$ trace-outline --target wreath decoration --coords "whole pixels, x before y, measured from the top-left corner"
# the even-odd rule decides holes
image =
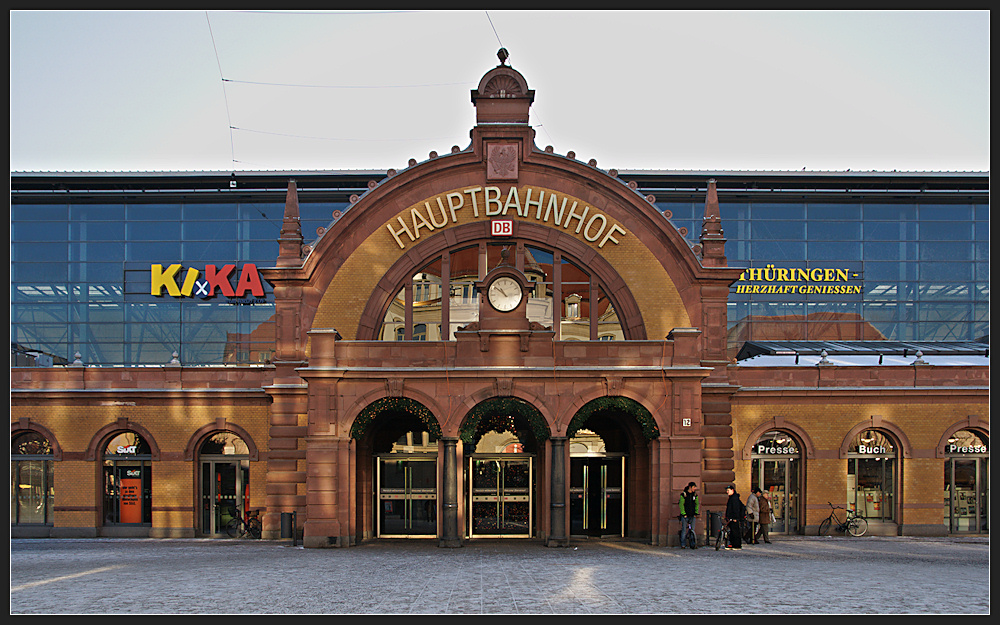
[[[659,437],[659,431],[650,411],[634,400],[619,396],[605,396],[590,401],[581,408],[572,419],[567,429],[567,436],[572,437],[583,427],[588,419],[598,412],[609,411],[622,413],[632,416],[639,424],[643,434],[648,441]]]

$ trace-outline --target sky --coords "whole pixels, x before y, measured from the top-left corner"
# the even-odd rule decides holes
[[[10,171],[154,171],[381,170],[406,168],[408,161],[468,147],[476,113],[470,97],[482,76],[498,64],[500,46],[536,94],[529,121],[536,131],[536,146],[619,170],[884,171],[989,171],[989,11],[441,11],[16,11],[10,11]]]

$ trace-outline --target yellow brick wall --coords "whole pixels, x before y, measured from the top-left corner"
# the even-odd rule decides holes
[[[152,461],[153,519],[154,534],[156,528],[193,528],[199,526],[197,492],[197,462],[179,460],[195,432],[204,426],[215,424],[218,417],[247,430],[260,453],[268,450],[269,406],[264,404],[240,405],[228,399],[213,403],[201,400],[182,405],[147,403],[137,400],[135,406],[121,405],[110,406],[63,403],[40,406],[11,405],[11,421],[14,426],[24,417],[54,433],[63,454],[84,454],[98,430],[124,419],[147,430],[162,454],[174,458]],[[54,527],[97,527],[102,523],[101,448],[94,461],[64,460],[54,463],[53,473],[55,498]],[[250,462],[251,506],[263,506],[265,501],[266,462]],[[94,511],[58,510],[66,508],[90,507]]]
[[[835,457],[850,430],[861,423],[870,423],[873,416],[881,417],[882,422],[891,424],[903,432],[909,442],[914,457],[904,459],[900,450],[901,475],[896,478],[901,489],[905,525],[943,524],[944,459],[934,457],[934,450],[946,430],[971,416],[977,416],[983,424],[988,422],[989,411],[987,404],[938,404],[877,401],[866,403],[829,403],[817,397],[813,404],[776,400],[758,403],[743,399],[732,407],[737,487],[742,496],[748,493],[751,486],[751,461],[743,459],[742,451],[753,431],[761,425],[780,417],[806,431],[819,455],[834,457],[805,459],[806,525],[816,525],[829,514],[828,502],[843,506],[847,487],[847,460]]]

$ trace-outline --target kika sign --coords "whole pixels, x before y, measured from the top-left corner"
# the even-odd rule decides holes
[[[182,269],[182,264],[171,264],[165,270],[161,264],[151,264],[150,283],[150,295],[162,296],[165,289],[170,297],[192,297],[209,298],[215,296],[217,292],[225,297],[236,298],[245,297],[248,292],[255,297],[263,298],[265,294],[261,278],[255,264],[245,263],[240,270],[235,288],[231,280],[236,274],[236,264],[227,264],[218,269],[216,265],[206,265],[203,278],[200,269],[190,267],[185,271],[182,283],[177,281]]]
[[[456,223],[461,219],[488,219],[492,221],[490,233],[494,236],[509,236],[513,234],[513,220],[517,219],[534,221],[570,231],[602,249],[608,243],[619,244],[619,238],[627,234],[626,230],[600,211],[564,194],[544,189],[511,186],[505,194],[498,186],[476,186],[442,194],[412,206],[387,223],[386,228],[400,249],[404,249],[407,244],[418,241],[424,230],[429,233]]]

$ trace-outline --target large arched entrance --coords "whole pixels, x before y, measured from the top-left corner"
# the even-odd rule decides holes
[[[429,410],[417,401],[407,398],[383,398],[372,403],[359,414],[352,427],[351,436],[357,441],[358,513],[362,537],[389,538],[437,538],[439,531],[439,487],[438,446],[442,430]]]
[[[465,466],[466,538],[530,538],[536,535],[539,509],[537,503],[540,451],[549,433],[542,415],[530,404],[520,399],[508,397],[486,399],[473,408],[466,417],[460,432],[463,447],[468,450]]]
[[[606,538],[649,537],[649,454],[647,442],[659,433],[649,411],[633,400],[622,397],[605,397],[590,401],[575,415],[568,428],[570,468],[569,481],[569,515],[571,536],[601,537]]]

